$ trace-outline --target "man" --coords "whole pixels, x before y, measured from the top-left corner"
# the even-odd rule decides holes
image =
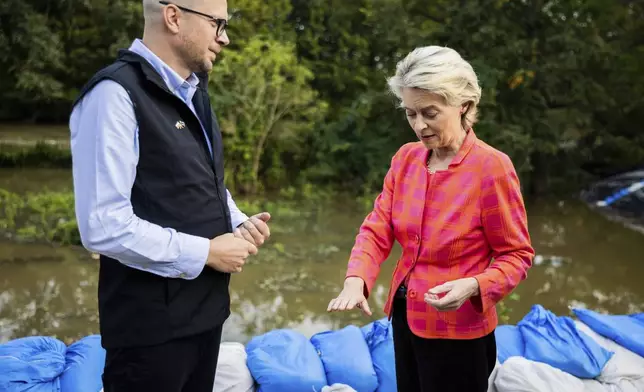
[[[70,121],[77,220],[84,247],[100,254],[98,301],[102,342],[107,354],[103,378],[105,391],[212,392],[223,323],[230,314],[229,282],[231,273],[240,272],[245,261],[270,235],[267,224],[270,214],[262,213],[249,218],[238,209],[224,185],[222,137],[207,92],[207,77],[218,54],[229,42],[226,32],[228,14],[226,0],[179,0],[178,4],[155,0],[143,0],[145,23],[143,39],[134,41],[129,50],[121,50],[116,61],[93,76],[83,88],[74,104]]]

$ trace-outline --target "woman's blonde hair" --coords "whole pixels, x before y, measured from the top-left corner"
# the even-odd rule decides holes
[[[461,118],[461,123],[464,129],[469,129],[477,120],[477,109],[481,96],[481,89],[478,83],[478,78],[471,65],[461,57],[459,53],[449,47],[427,46],[415,49],[396,65],[396,74],[388,80],[388,85],[391,91],[402,101],[402,88],[416,88],[425,90],[443,97],[449,106],[460,106],[467,103],[467,107]]]

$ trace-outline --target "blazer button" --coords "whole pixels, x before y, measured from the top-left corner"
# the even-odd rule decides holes
[[[414,290],[412,289],[408,291],[409,298],[416,298],[417,292]]]

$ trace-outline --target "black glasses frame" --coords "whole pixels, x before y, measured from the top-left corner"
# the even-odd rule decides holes
[[[217,30],[216,35],[218,37],[222,35],[226,29],[228,25],[228,20],[221,18],[217,18],[211,15],[185,7],[176,4],[168,1],[159,1],[160,4],[165,5],[172,5],[185,12],[192,13],[203,17],[207,19],[212,22],[216,22]]]

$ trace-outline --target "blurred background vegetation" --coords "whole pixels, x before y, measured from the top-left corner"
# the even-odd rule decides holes
[[[400,145],[415,138],[385,84],[397,62],[416,46],[443,45],[452,47],[473,64],[483,89],[480,122],[475,128],[478,136],[511,156],[519,173],[527,196],[567,193],[578,189],[592,179],[641,166],[644,161],[644,71],[644,5],[642,1],[590,0],[470,0],[466,1],[376,0],[229,0],[231,46],[224,50],[211,76],[210,92],[225,135],[226,164],[229,188],[238,194],[256,194],[289,186],[302,189],[332,188],[366,195],[379,189],[391,156]],[[100,68],[112,62],[118,48],[126,47],[142,33],[141,0],[8,0],[0,3],[0,128],[15,139],[39,139],[38,135],[55,128],[60,130],[60,143],[65,144],[71,103],[86,80]],[[33,152],[3,147],[0,164],[69,166],[68,151],[38,144]]]

